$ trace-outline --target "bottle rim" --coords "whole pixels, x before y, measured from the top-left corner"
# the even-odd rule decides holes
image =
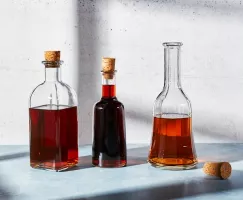
[[[104,74],[114,74],[118,71],[117,70],[111,71],[107,71],[101,70],[101,73]]]
[[[64,63],[65,62],[61,60],[59,61],[42,61],[42,64],[47,65],[60,65]]]
[[[183,43],[181,42],[167,42],[163,43],[163,46],[167,47],[174,46],[178,46],[179,47],[183,45]]]

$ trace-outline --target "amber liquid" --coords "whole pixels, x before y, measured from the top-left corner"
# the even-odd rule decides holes
[[[162,116],[162,118],[154,117],[153,131],[152,142],[150,151],[149,156],[149,162],[154,165],[159,167],[160,166],[171,166],[171,168],[182,168],[187,169],[194,167],[197,163],[193,140],[191,132],[192,132],[191,125],[191,118],[186,115],[175,115],[167,114]]]
[[[94,132],[93,145],[92,162],[94,166],[105,167],[121,167],[126,166],[127,162],[126,139],[125,127],[124,108],[123,104],[116,99],[115,94],[115,85],[103,85],[102,97],[100,101],[95,105],[94,110]]]
[[[48,169],[53,170],[60,171],[76,165],[78,162],[78,136],[77,107],[57,106],[51,105],[42,106],[29,109],[30,119],[30,163],[31,167],[36,168]]]

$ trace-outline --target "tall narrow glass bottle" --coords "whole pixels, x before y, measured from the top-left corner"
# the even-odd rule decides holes
[[[75,91],[66,84],[61,81],[60,70],[60,66],[64,62],[60,60],[60,51],[47,51],[45,54],[45,61],[41,62],[45,65],[45,81],[36,87],[31,94],[29,103],[30,135],[30,167],[59,171],[75,166],[78,162],[78,129],[77,106],[77,99]]]
[[[181,87],[180,72],[180,50],[183,43],[175,42],[168,43],[164,43],[164,86],[163,90],[156,99],[154,106],[153,133],[148,161],[153,165],[157,167],[163,167],[167,169],[189,169],[194,167],[197,163],[197,161],[192,132],[192,113],[191,104]]]
[[[116,94],[116,90],[115,73],[116,73],[115,66],[115,58],[102,58],[102,97],[100,101],[94,105],[94,110],[93,133],[93,145],[92,162],[94,166],[105,167],[121,167],[126,166],[127,162],[126,151],[126,131],[125,124],[124,107],[122,103],[117,100]]]

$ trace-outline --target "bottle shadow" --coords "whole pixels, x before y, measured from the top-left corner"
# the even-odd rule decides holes
[[[214,178],[204,177],[194,177],[193,180],[181,181],[172,184],[172,183],[165,185],[165,184],[157,186],[150,186],[146,188],[137,188],[133,190],[117,192],[90,197],[84,197],[68,198],[75,200],[84,200],[82,199],[91,200],[105,200],[109,199],[124,200],[124,199],[129,200],[152,199],[154,200],[171,199],[176,199],[188,197],[195,197],[201,195],[211,194],[223,192],[228,192],[231,190],[241,190],[243,187],[243,179],[241,178],[243,175],[243,171],[238,170],[234,170],[231,177],[227,180],[222,180]],[[233,194],[237,197],[237,192]]]
[[[86,155],[88,156],[83,156],[79,157],[79,161],[77,165],[71,168],[61,171],[62,172],[74,171],[79,170],[86,169],[94,167],[92,164],[92,156],[90,155]]]
[[[243,148],[243,144],[237,144],[239,143],[234,144],[228,143],[223,144],[221,143],[197,143],[195,144],[198,161],[198,163],[195,168],[191,169],[198,169],[203,168],[204,163],[207,161],[221,161],[234,162],[239,161],[243,159],[242,154]],[[147,163],[147,159],[149,151],[149,146],[143,146],[145,147],[136,148],[128,150],[128,166],[143,164]],[[233,154],[231,153],[234,152]]]
[[[127,161],[127,166],[133,166],[147,163],[147,153],[148,147],[146,146],[147,147],[142,147],[130,149],[127,150],[127,156],[128,154]],[[94,167],[92,164],[92,156],[90,155],[86,155],[88,156],[80,156],[79,158],[79,162],[77,165],[77,166],[61,171],[63,172],[79,170],[86,169]]]
[[[14,159],[18,159],[24,157],[29,156],[29,152],[21,152],[17,153],[4,155],[1,155],[0,157],[0,161],[10,160]]]
[[[198,157],[198,163],[196,167],[190,170],[203,168],[204,163],[207,161],[221,161],[234,162],[242,160],[242,156],[241,153],[243,150],[243,144],[220,144],[210,143],[212,144],[206,143],[199,143],[194,146],[196,146],[196,150]],[[149,151],[149,146],[145,146],[141,147],[133,148],[127,150],[127,167],[140,165],[145,164],[147,164],[148,153]],[[88,156],[83,156],[79,157],[79,161],[78,165],[72,168],[63,171],[63,172],[72,171],[90,168],[94,167],[92,164],[92,156],[90,155],[86,155]],[[234,154],[231,153],[234,152]]]
[[[243,159],[241,151],[242,153],[243,149],[243,144],[237,144],[239,143],[234,144],[230,143],[196,143],[195,145],[197,154],[198,156],[198,163],[195,169],[203,168],[204,163],[207,161],[220,161],[233,162],[240,161]]]
[[[127,162],[127,166],[134,166],[144,164],[148,163],[147,162],[148,154],[149,150],[149,146],[143,146],[145,147],[140,147],[136,148],[128,149],[127,154],[128,155],[127,160],[128,160]]]

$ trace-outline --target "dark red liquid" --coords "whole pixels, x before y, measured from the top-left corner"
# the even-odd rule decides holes
[[[50,169],[58,171],[74,166],[78,163],[78,136],[77,107],[58,106],[53,106],[50,109],[50,105],[46,105],[29,109],[30,119],[30,159],[31,167],[35,168],[39,168]]]
[[[105,98],[111,98],[116,96],[116,86],[114,85],[102,85],[102,97]]]
[[[93,146],[92,161],[93,165],[103,167],[120,167],[125,166],[127,162],[126,141],[124,110],[124,107],[122,103],[118,101],[116,97],[111,97],[103,96],[101,100],[95,105],[94,110],[94,131]],[[113,87],[102,87],[105,88],[113,88],[115,91],[115,86]],[[115,92],[110,91],[110,94],[115,94]],[[106,93],[103,89],[103,94]]]

